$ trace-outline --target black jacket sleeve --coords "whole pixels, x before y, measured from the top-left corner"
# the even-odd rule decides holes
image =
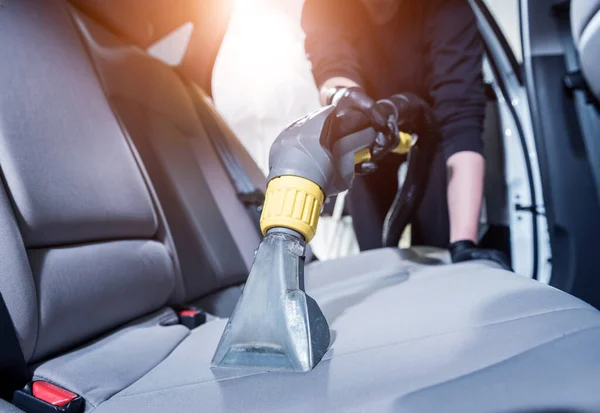
[[[446,160],[455,153],[463,151],[483,152],[482,136],[486,102],[482,68],[483,52],[483,44],[479,34],[474,14],[466,0],[430,0],[426,21],[428,22],[424,25],[427,49],[428,79],[429,93],[434,105],[434,110],[442,132],[442,148]]]
[[[339,76],[348,78],[361,85],[363,84],[360,74],[359,57],[353,45],[355,41],[356,31],[356,23],[354,2],[349,0],[305,0],[302,16],[302,27],[305,33],[305,49],[312,66],[312,71],[318,88],[329,78]]]

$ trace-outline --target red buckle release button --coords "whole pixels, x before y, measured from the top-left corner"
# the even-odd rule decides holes
[[[184,310],[179,312],[179,316],[184,317],[194,317],[200,311],[194,310]]]
[[[36,381],[32,383],[32,395],[36,398],[57,407],[63,407],[78,397],[76,394],[45,381]]]
[[[190,308],[182,310],[178,312],[180,323],[190,329],[193,329],[206,322],[206,313],[199,309],[195,308]]]

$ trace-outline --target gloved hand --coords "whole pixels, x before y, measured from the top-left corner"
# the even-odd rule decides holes
[[[333,94],[329,103],[336,105],[336,111],[340,114],[353,110],[357,110],[366,116],[370,124],[377,130],[384,131],[387,127],[387,123],[388,119],[385,113],[375,100],[368,96],[364,89],[357,87],[351,87],[349,88],[340,88]]]
[[[367,95],[365,91],[359,87],[350,88],[341,88],[333,93],[329,102],[336,106],[336,124],[334,134],[338,137],[343,137],[367,128],[372,127],[379,132],[371,148],[371,159],[356,166],[356,173],[361,174],[373,173],[377,167],[377,162],[399,143],[397,124],[390,110],[388,105],[377,102]]]
[[[454,263],[476,260],[488,260],[497,263],[507,270],[512,271],[507,258],[502,252],[496,250],[484,249],[479,248],[474,242],[467,240],[453,242],[449,247],[452,261]]]

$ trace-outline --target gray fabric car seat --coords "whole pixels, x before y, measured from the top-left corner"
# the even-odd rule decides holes
[[[580,57],[582,71],[593,93],[600,99],[600,71],[598,68],[600,61],[600,0],[572,0],[571,5],[571,21],[573,37]]]
[[[266,184],[264,176],[232,133],[216,114],[211,104],[199,89],[187,86],[173,69],[143,53],[140,49],[125,45],[115,36],[104,30],[90,19],[79,13],[76,18],[84,40],[88,47],[113,108],[139,151],[163,206],[175,243],[185,286],[185,302],[209,295],[201,304],[209,311],[221,315],[229,315],[239,296],[239,285],[247,277],[255,249],[260,241],[260,234],[245,207],[238,198],[226,170],[208,136],[209,132],[223,138],[243,165],[256,186],[264,190]],[[211,300],[210,294],[234,285],[228,295],[232,298]],[[193,104],[192,93],[199,97],[200,104]]]
[[[4,56],[0,65],[0,162],[4,186],[0,192],[2,232],[0,288],[13,317],[25,357],[30,362],[41,360],[98,336],[106,331],[179,300],[175,287],[179,274],[165,239],[168,235],[164,230],[143,176],[109,108],[82,46],[71,25],[55,23],[68,18],[64,8],[28,7],[27,2],[3,2],[0,16],[2,36],[0,55]]]
[[[216,113],[211,103],[201,90],[192,84],[186,84],[175,70],[132,46],[125,45],[119,38],[103,29],[91,19],[80,13],[76,17],[77,23],[114,110],[139,151],[163,206],[176,247],[185,288],[185,302],[201,299],[197,304],[212,313],[223,316],[230,314],[241,292],[239,285],[247,277],[260,236],[256,225],[246,208],[238,198],[234,187],[208,135],[225,140],[256,186],[264,191],[266,184],[265,177],[231,131]]]
[[[562,292],[481,263],[448,266],[431,254],[420,254],[395,250],[381,250],[343,260],[332,267],[326,262],[316,264],[306,286],[322,306],[334,332],[332,347],[314,371],[304,375],[268,373],[241,369],[209,369],[209,363],[226,320],[215,320],[192,331],[163,361],[142,377],[98,406],[94,412],[192,412],[201,409],[211,412],[360,412],[412,411],[413,399],[420,397],[434,410],[448,412],[502,412],[521,405],[531,409],[515,410],[521,412],[539,412],[548,407],[581,408],[585,411],[598,411],[600,403],[596,388],[600,373],[596,367],[599,361],[600,319],[597,311]],[[59,365],[84,364],[94,351],[86,348],[54,360],[53,377],[61,383],[72,373]],[[435,397],[443,386],[452,386],[454,399],[444,397],[444,403],[437,403]],[[485,403],[477,393],[483,387],[470,377],[487,376],[484,395],[495,403]],[[556,392],[556,382],[578,388],[576,392]],[[454,385],[464,379],[467,385]],[[96,378],[88,372],[88,380]]]
[[[24,413],[24,412],[13,405],[1,399],[0,400],[0,412],[3,413]]]
[[[0,56],[0,165],[3,185],[0,189],[0,289],[11,315],[25,359],[32,368],[77,346],[85,344],[135,319],[153,314],[153,325],[165,338],[145,344],[151,355],[141,361],[129,356],[122,377],[138,377],[167,354],[188,330],[178,324],[162,329],[160,325],[177,323],[177,314],[165,307],[182,299],[180,275],[168,240],[169,236],[145,179],[109,107],[64,5],[57,2],[3,1],[0,10]],[[110,359],[103,359],[93,369],[115,368]]]
[[[442,251],[379,250],[338,261],[314,263],[307,272],[306,287],[319,302],[332,327],[334,339],[325,359],[314,371],[301,376],[232,369],[211,370],[208,365],[226,320],[217,318],[191,331],[177,323],[176,313],[167,305],[178,305],[183,298],[177,256],[170,251],[170,235],[139,159],[113,114],[66,5],[58,0],[3,0],[0,9],[0,55],[9,57],[0,61],[0,167],[3,179],[0,188],[0,287],[18,332],[22,350],[36,378],[46,379],[85,397],[87,412],[200,412],[410,411],[406,400],[450,384],[461,400],[446,400],[440,411],[457,412],[479,387],[468,378],[501,370],[502,383],[521,380],[525,367],[536,378],[516,389],[494,384],[486,388],[488,397],[496,402],[477,411],[499,411],[525,400],[531,407],[600,407],[599,399],[580,399],[574,391],[559,396],[550,385],[567,375],[579,392],[596,395],[600,374],[595,331],[600,327],[600,313],[583,302],[563,292],[481,262],[449,265]],[[573,364],[562,363],[566,351],[582,356]],[[103,50],[118,59],[119,48]]]
[[[225,142],[257,189],[265,191],[266,178],[215,109],[209,97],[182,74],[107,31],[85,14],[78,13],[76,20],[107,94],[116,114],[134,142],[144,162],[165,212],[175,244],[185,288],[185,302],[191,302],[216,315],[229,316],[241,293],[240,284],[245,281],[254,257],[254,252],[261,238],[254,219],[240,200],[211,138]]]

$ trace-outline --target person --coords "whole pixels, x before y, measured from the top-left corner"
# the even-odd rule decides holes
[[[474,14],[466,0],[306,0],[302,14],[302,26],[306,35],[305,47],[320,94],[322,104],[330,104],[341,97],[367,112],[375,128],[384,126],[375,101],[400,93],[414,93],[432,106],[442,134],[440,149],[436,155],[423,201],[411,224],[413,245],[449,247],[453,262],[486,258],[505,264],[506,260],[500,252],[477,249],[478,227],[483,195],[484,167],[482,136],[486,101],[482,70],[483,45],[479,35]],[[361,251],[382,247],[381,231],[385,217],[397,190],[399,158],[390,156],[377,164],[377,169],[369,175],[357,176],[347,198],[348,205]]]

